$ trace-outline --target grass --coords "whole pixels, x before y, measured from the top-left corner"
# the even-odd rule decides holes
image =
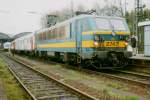
[[[0,79],[1,79],[4,90],[8,99],[9,100],[31,100],[31,99],[27,93],[20,87],[18,83],[12,75],[7,68],[7,67],[3,60],[0,58]]]
[[[59,64],[52,64],[52,65],[50,64],[46,65],[46,66],[42,64],[39,65],[41,66],[34,66],[34,68],[48,74],[51,73],[55,74],[61,77],[62,77],[62,81],[69,80],[77,81],[77,82],[81,83],[86,86],[93,89],[97,90],[101,93],[103,93],[100,95],[104,95],[104,98],[106,95],[106,99],[108,97],[109,99],[108,100],[110,100],[111,97],[115,99],[111,99],[112,100],[139,100],[140,97],[135,95],[129,95],[125,93],[128,92],[130,93],[130,90],[126,85],[118,83],[119,82],[114,81],[110,81],[102,77],[102,81],[101,79],[100,81],[101,77],[98,77],[98,78],[91,74],[92,75],[87,75],[86,73],[82,73],[79,71],[73,70],[75,69],[69,68],[67,66],[67,71],[65,67],[61,67],[63,66]],[[114,91],[114,90],[118,90],[119,91]],[[103,100],[105,99],[100,99]]]
[[[123,99],[124,100],[139,100],[139,98],[134,96],[128,96]]]

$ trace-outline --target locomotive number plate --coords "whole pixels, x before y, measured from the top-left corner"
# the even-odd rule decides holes
[[[105,46],[108,47],[119,47],[119,41],[107,41],[109,42],[105,42]]]

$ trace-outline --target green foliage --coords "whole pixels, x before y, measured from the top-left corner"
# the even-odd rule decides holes
[[[128,96],[123,99],[124,100],[139,100],[139,98],[134,96]]]
[[[134,32],[135,22],[135,11],[130,11],[132,12],[126,12],[126,19],[130,29],[131,33],[136,33]],[[139,21],[143,21],[149,18],[150,18],[150,9],[146,9],[144,10],[140,13],[139,20]]]

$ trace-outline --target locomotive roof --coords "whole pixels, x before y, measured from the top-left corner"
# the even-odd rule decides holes
[[[45,31],[50,30],[56,27],[58,27],[62,25],[69,24],[71,22],[75,21],[75,20],[84,18],[89,17],[96,17],[110,19],[125,19],[121,17],[108,16],[104,16],[90,15],[80,15],[75,17],[74,17],[62,22],[58,23],[55,25],[48,28],[45,28],[38,31],[35,33],[39,33]]]

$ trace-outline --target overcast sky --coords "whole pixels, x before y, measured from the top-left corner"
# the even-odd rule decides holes
[[[70,8],[71,0],[0,0],[0,32],[3,32],[9,34],[17,34],[21,32],[35,31],[36,30],[40,28],[40,22],[41,16],[50,11],[59,10],[63,9],[64,8]],[[105,2],[107,1],[107,5],[108,4],[111,4],[109,2],[116,4],[118,0],[74,0],[74,8],[75,10],[78,5],[82,5],[87,9],[91,9],[94,5],[96,3],[100,3],[98,4],[103,6],[101,6],[102,8],[106,4]],[[134,9],[134,0],[127,0],[127,10],[130,10]],[[143,0],[143,3],[146,3],[147,8],[149,5],[150,7],[150,0]],[[28,12],[37,12],[33,14]],[[123,3],[126,0],[122,0]]]

